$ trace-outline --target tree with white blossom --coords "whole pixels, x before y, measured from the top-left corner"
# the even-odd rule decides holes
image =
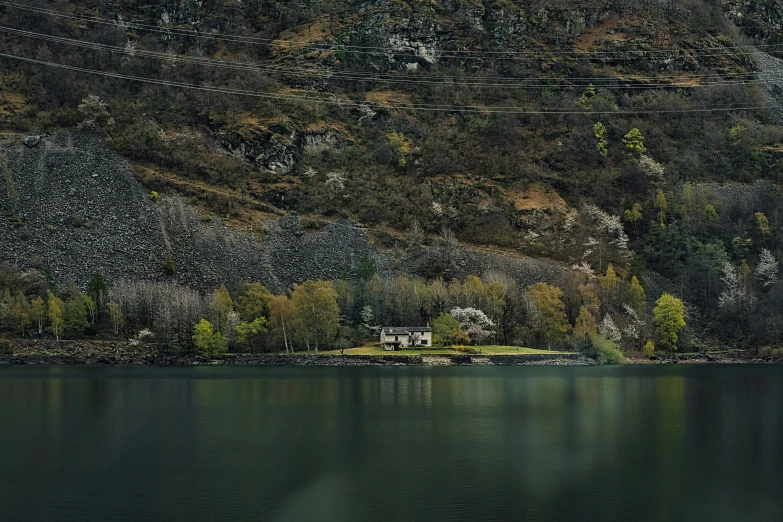
[[[611,341],[615,343],[619,343],[621,339],[622,335],[620,331],[609,314],[606,314],[598,327],[598,332],[603,336]]]
[[[768,249],[762,247],[759,262],[756,268],[755,273],[764,288],[778,282],[779,262],[774,257]]]
[[[491,329],[496,325],[483,311],[472,307],[460,308],[456,307],[451,309],[450,315],[460,323],[460,329],[465,330],[475,344],[479,344],[485,340],[495,332]]]

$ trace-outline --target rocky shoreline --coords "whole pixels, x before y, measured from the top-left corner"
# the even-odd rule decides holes
[[[0,366],[17,365],[140,365],[173,366],[215,365],[226,366],[456,366],[479,365],[491,366],[558,365],[597,365],[601,363],[578,353],[552,354],[487,355],[457,354],[413,355],[351,355],[299,353],[293,354],[226,354],[213,357],[193,354],[173,354],[154,344],[138,344],[123,342],[103,342],[89,341],[53,343],[29,341],[14,346],[14,354],[0,355]],[[673,354],[650,358],[632,357],[627,360],[631,364],[707,364],[711,363],[756,364],[783,364],[783,355],[755,356],[736,351],[730,352],[695,354]]]

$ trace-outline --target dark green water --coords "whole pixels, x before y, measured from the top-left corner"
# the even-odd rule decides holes
[[[783,521],[783,367],[737,366],[660,366],[640,367],[289,368],[0,368],[0,520],[183,520],[362,521],[461,520]]]

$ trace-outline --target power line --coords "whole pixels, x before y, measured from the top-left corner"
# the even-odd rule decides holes
[[[371,102],[358,102],[351,100],[341,100],[334,96],[330,98],[287,95],[200,85],[101,71],[12,55],[0,52],[0,57],[77,72],[125,80],[218,93],[279,100],[358,107],[373,107],[381,109],[396,109],[464,113],[487,113],[541,115],[560,115],[575,114],[606,115],[682,113],[715,112],[727,112],[753,110],[769,110],[783,107],[779,105],[745,105],[741,106],[721,105],[681,107],[660,107],[656,109],[624,110],[613,111],[601,110],[589,110],[581,111],[568,108],[542,108],[526,109],[510,106],[465,106],[438,104],[383,104]]]
[[[121,22],[98,17],[90,17],[3,1],[0,1],[0,5],[10,8],[87,22],[161,33],[169,35],[174,34],[191,37],[267,46],[280,46],[292,49],[334,50],[331,45],[297,44],[286,40],[239,36],[221,33],[201,33],[197,31],[174,28],[162,28],[158,26],[133,22]],[[450,50],[437,55],[441,58],[451,58],[470,59],[491,58],[497,60],[520,59],[514,57],[535,57],[551,55],[561,55],[581,57],[600,56],[621,56],[630,51],[509,51]],[[734,56],[755,54],[757,48],[775,49],[782,46],[783,44],[767,44],[758,46],[744,45],[703,47],[699,48],[691,47],[688,51],[700,53],[707,51],[724,51],[720,53],[701,54],[701,56]],[[339,51],[346,52],[385,56],[389,54],[409,54],[413,48],[385,46],[364,46],[337,44]],[[646,53],[683,53],[684,49],[638,49]],[[748,52],[725,53],[726,50],[740,50],[749,48]]]
[[[0,32],[27,38],[132,56],[137,56],[177,62],[192,63],[206,66],[319,77],[329,79],[410,84],[443,85],[444,81],[449,81],[451,86],[458,86],[484,88],[548,88],[561,86],[586,87],[590,84],[598,88],[627,88],[624,82],[658,81],[658,84],[648,84],[634,85],[632,89],[653,89],[669,87],[697,87],[739,85],[766,83],[770,81],[758,78],[742,78],[742,76],[752,76],[751,73],[728,75],[728,79],[715,74],[703,75],[694,75],[684,78],[676,76],[662,76],[633,78],[629,80],[608,77],[600,78],[547,78],[543,77],[521,78],[498,78],[492,83],[479,81],[471,77],[464,79],[452,76],[426,76],[422,78],[408,78],[395,75],[372,75],[353,72],[336,72],[261,64],[256,63],[214,59],[138,49],[131,50],[127,48],[49,35],[0,26]],[[693,81],[701,78],[705,79],[694,85]],[[666,83],[659,82],[669,79]]]

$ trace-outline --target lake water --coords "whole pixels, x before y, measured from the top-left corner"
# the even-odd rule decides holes
[[[363,521],[456,520],[783,521],[783,366],[668,366],[620,367],[283,368],[0,367],[0,518],[4,520],[178,520]]]

